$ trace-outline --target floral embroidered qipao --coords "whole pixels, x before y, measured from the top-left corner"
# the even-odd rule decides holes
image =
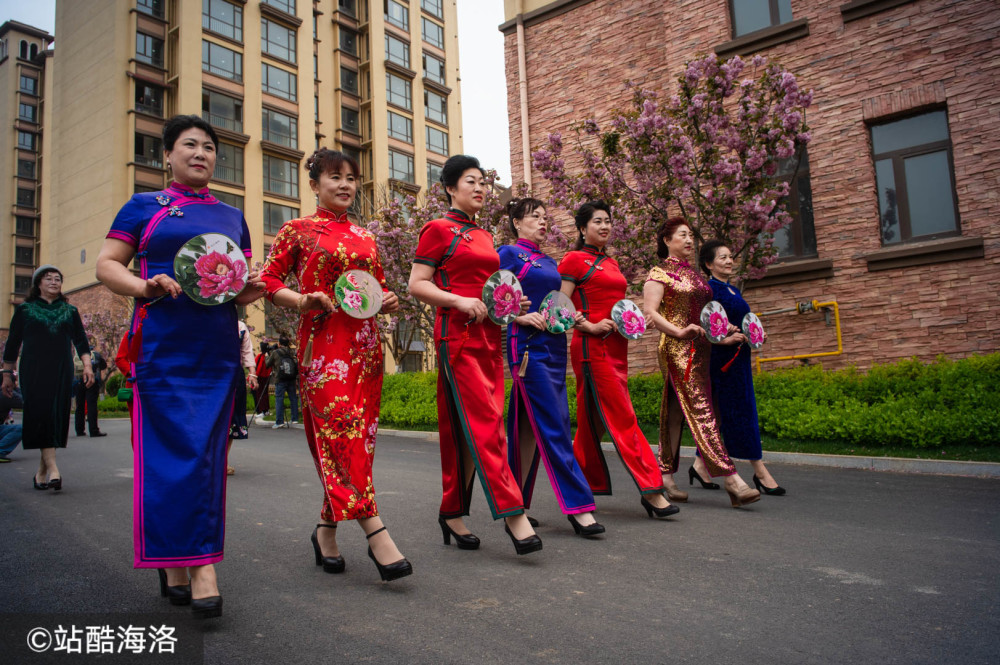
[[[376,319],[353,319],[339,309],[316,322],[312,321],[319,311],[306,312],[299,322],[297,357],[299,364],[298,381],[303,404],[303,417],[308,443],[324,488],[324,499],[321,515],[324,520],[336,521],[369,518],[378,515],[372,479],[372,468],[383,380],[383,353]],[[320,207],[313,216],[285,222],[277,235],[262,274],[268,293],[272,295],[285,287],[284,281],[291,273],[296,276],[299,293],[324,292],[335,301],[334,284],[345,271],[356,269],[372,273],[385,290],[385,280],[373,233],[350,222],[346,214],[338,216]],[[304,352],[312,340],[310,364],[304,365]]]

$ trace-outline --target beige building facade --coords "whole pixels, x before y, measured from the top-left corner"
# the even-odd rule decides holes
[[[424,192],[449,154],[462,151],[456,6],[453,0],[58,0],[56,6],[57,45],[47,63],[44,104],[50,112],[40,153],[48,158],[39,200],[40,220],[34,264],[50,262],[64,270],[66,291],[82,311],[100,308],[108,292],[94,278],[96,257],[115,213],[133,193],[161,189],[168,181],[160,137],[164,120],[177,113],[200,114],[217,129],[221,143],[211,189],[220,199],[243,210],[252,235],[255,259],[262,259],[283,221],[313,212],[315,203],[302,162],[320,145],[352,154],[363,167],[356,210],[364,217],[386,197]],[[265,332],[264,315],[253,306],[246,313],[258,333]],[[4,86],[17,86],[8,75]]]

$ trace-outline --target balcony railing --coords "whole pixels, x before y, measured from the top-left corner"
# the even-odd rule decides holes
[[[235,167],[223,165],[216,163],[213,178],[223,180],[230,182],[239,183],[243,183],[243,169]]]
[[[157,157],[151,157],[140,154],[134,155],[134,163],[155,168],[163,168],[163,164],[161,159]]]
[[[162,103],[146,103],[136,102],[135,106],[135,110],[144,113],[158,117],[163,117],[163,112]]]
[[[202,118],[214,127],[242,133],[242,120],[227,117],[203,111]]]

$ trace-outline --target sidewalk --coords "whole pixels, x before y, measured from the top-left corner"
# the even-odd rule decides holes
[[[859,469],[888,472],[945,475],[987,478],[1000,478],[1000,463],[972,462],[950,460],[929,460],[905,458],[814,454],[804,453],[772,452],[765,451],[765,462],[775,463]],[[398,430],[380,428],[379,434],[432,441],[438,441],[438,432]],[[682,446],[680,451],[681,457],[694,457],[695,447]],[[602,444],[605,451],[614,451],[613,444],[606,442]]]

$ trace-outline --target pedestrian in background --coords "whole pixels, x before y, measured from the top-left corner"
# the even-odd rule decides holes
[[[33,487],[38,490],[62,490],[63,480],[56,462],[56,448],[66,448],[69,428],[74,370],[73,348],[82,362],[82,380],[88,388],[95,380],[91,362],[90,349],[79,312],[66,299],[61,290],[64,276],[54,265],[43,265],[34,271],[28,298],[14,310],[3,356],[3,372],[2,393],[13,398],[15,383],[14,367],[20,353],[19,379],[23,398],[23,446],[25,450],[40,450],[40,465],[33,477]]]
[[[243,440],[248,438],[248,427],[246,414],[247,390],[248,386],[252,392],[257,390],[257,379],[249,330],[244,321],[238,321],[238,342],[240,350],[240,366],[237,371],[238,378],[234,400],[229,438],[227,445],[227,475],[235,475],[235,467],[228,463],[228,458],[234,440]]]
[[[91,437],[99,437],[106,436],[106,433],[100,431],[98,424],[98,404],[105,378],[104,373],[108,368],[107,361],[98,349],[93,349],[91,356],[91,364],[94,374],[94,382],[88,387],[84,381],[81,374],[77,376],[74,383],[76,412],[75,413],[75,430],[77,436],[83,436],[85,432],[85,420]]]
[[[267,360],[266,364],[274,374],[276,413],[275,423],[271,429],[276,429],[289,426],[284,422],[285,409],[284,404],[284,396],[288,394],[291,410],[291,424],[297,424],[299,417],[298,397],[297,392],[298,363],[294,352],[290,347],[290,340],[283,335],[279,340],[279,347],[271,352]]]
[[[266,342],[260,342],[260,351],[255,358],[255,371],[257,384],[257,388],[254,394],[255,398],[255,414],[263,416],[268,415],[270,408],[270,398],[269,389],[272,370],[266,363],[270,349],[270,345]]]
[[[20,391],[15,389],[10,398],[0,392],[0,416],[2,420],[0,426],[0,463],[8,463],[12,460],[7,457],[22,440],[22,424],[14,423],[11,415],[12,409],[23,407]]]

